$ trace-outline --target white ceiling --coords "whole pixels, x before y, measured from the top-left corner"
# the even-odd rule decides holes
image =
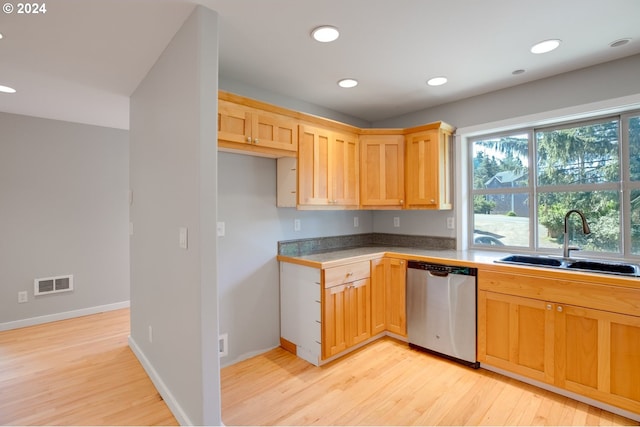
[[[220,28],[220,77],[302,100],[371,122],[640,53],[640,0],[170,0],[46,0],[47,13],[36,15],[0,14],[0,84],[17,88],[17,94],[0,94],[0,111],[128,129],[128,99],[197,2],[219,12]],[[327,23],[340,28],[341,36],[335,43],[321,44],[308,37],[312,27]],[[531,54],[528,49],[536,42],[551,38],[560,38],[564,43],[555,51],[542,55]],[[361,82],[355,89],[340,89],[335,82],[344,77],[354,77]],[[425,82],[429,77],[445,75],[450,81],[442,87],[428,87]],[[610,42],[623,38],[632,38],[628,44],[615,48],[609,47]],[[522,74],[512,75],[515,69],[527,70]]]

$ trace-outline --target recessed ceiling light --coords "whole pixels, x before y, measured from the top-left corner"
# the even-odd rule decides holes
[[[337,28],[332,26],[320,26],[313,29],[311,33],[312,37],[317,41],[322,42],[331,42],[336,40],[339,36],[339,32]]]
[[[0,33],[0,39],[4,38],[3,37],[2,33]]]
[[[525,73],[525,70],[523,69],[517,69],[512,72],[513,75],[517,75]]]
[[[343,88],[350,88],[354,87],[358,85],[358,81],[354,79],[350,78],[346,78],[339,81],[338,80],[338,85]]]
[[[6,86],[0,85],[0,92],[7,93],[15,93],[16,91],[16,90],[10,87]]]
[[[631,39],[629,38],[623,38],[610,43],[609,47],[619,47],[625,45],[630,42]]]
[[[549,52],[557,48],[560,44],[562,40],[556,39],[549,39],[551,40],[546,40],[538,43],[531,47],[530,51],[535,54],[540,54]]]
[[[446,77],[441,76],[439,77],[435,77],[428,80],[427,83],[430,86],[439,86],[444,84],[448,81]]]

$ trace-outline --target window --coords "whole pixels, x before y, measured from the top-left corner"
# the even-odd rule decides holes
[[[640,115],[636,114],[600,118],[584,122],[567,123],[538,128],[523,129],[506,134],[485,135],[470,140],[472,157],[471,192],[473,199],[471,222],[473,238],[470,247],[503,246],[560,253],[564,239],[564,217],[570,209],[579,209],[585,214],[592,232],[588,235],[583,235],[578,215],[570,217],[568,222],[569,242],[585,251],[607,255],[640,255]]]

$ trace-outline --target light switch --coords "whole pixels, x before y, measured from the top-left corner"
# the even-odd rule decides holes
[[[179,247],[182,249],[187,249],[188,247],[188,229],[185,227],[180,227],[179,230]]]
[[[225,236],[225,222],[220,221],[218,222],[217,223],[217,235],[218,237],[222,237]]]

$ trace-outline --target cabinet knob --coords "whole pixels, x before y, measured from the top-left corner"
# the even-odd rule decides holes
[[[399,200],[399,204],[404,204],[404,200]]]
[[[247,142],[250,143],[251,143],[251,139],[252,141],[251,137],[247,137]]]
[[[258,144],[259,143],[259,139],[257,138],[255,138],[254,141],[255,144]]]
[[[558,312],[562,312],[563,311],[563,307],[561,306],[557,306],[557,310]]]
[[[552,310],[552,304],[547,304],[546,307],[547,310]]]
[[[430,202],[430,203],[435,204],[435,199],[431,199]]]
[[[348,277],[352,276],[354,274],[351,272],[349,272],[345,275]]]

